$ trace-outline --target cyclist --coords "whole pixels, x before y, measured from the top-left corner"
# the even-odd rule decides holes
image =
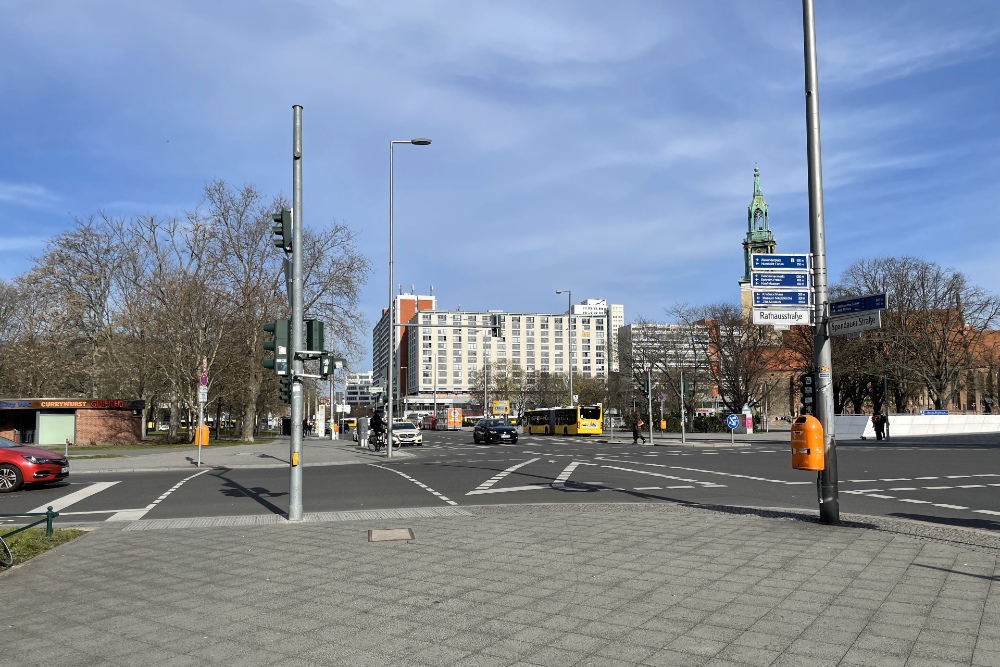
[[[370,428],[375,434],[377,438],[384,441],[385,424],[380,412],[375,412],[370,421]]]

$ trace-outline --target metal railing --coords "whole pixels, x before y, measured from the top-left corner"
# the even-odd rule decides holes
[[[33,527],[44,522],[46,523],[46,537],[51,537],[53,530],[53,519],[60,515],[59,513],[52,510],[52,506],[49,506],[46,512],[42,513],[0,514],[0,518],[29,517],[40,516],[44,518],[16,529],[0,536],[6,538]]]

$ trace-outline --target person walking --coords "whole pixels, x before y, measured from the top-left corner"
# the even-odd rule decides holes
[[[887,417],[881,414],[880,410],[875,410],[871,418],[873,429],[874,429],[877,441],[883,440],[885,436],[885,430],[888,423]]]
[[[633,444],[638,444],[638,440],[641,438],[643,444],[647,443],[645,437],[641,434],[640,429],[644,423],[641,419],[639,413],[636,413],[634,418],[632,430],[633,440]]]

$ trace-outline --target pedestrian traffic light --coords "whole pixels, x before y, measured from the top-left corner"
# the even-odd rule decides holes
[[[276,375],[283,376],[288,374],[290,331],[290,320],[282,319],[264,324],[263,328],[265,332],[272,334],[272,339],[263,343],[264,350],[273,353],[273,357],[264,359],[263,364],[264,368],[272,370]]]
[[[293,380],[291,376],[285,376],[280,379],[279,397],[282,402],[289,404],[291,403],[291,388]]]
[[[311,351],[322,351],[324,348],[324,322],[314,319],[308,319],[304,321],[306,337],[306,350]]]
[[[273,227],[273,232],[276,236],[273,242],[276,247],[281,248],[286,252],[292,252],[292,211],[289,209],[284,209],[279,213],[272,214],[272,218],[275,223]]]
[[[815,414],[815,390],[816,388],[815,375],[812,371],[799,376],[800,406],[800,414],[805,415],[810,415]]]

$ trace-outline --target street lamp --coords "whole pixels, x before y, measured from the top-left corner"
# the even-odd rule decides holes
[[[569,405],[574,406],[573,391],[573,378],[572,374],[573,370],[572,332],[571,326],[572,310],[572,301],[571,290],[556,290],[557,295],[566,291],[568,298],[567,325],[567,343],[569,347],[569,365],[568,369],[569,381]]]
[[[393,377],[395,370],[396,310],[394,306],[394,192],[393,166],[394,144],[408,144],[423,146],[431,144],[431,140],[424,138],[416,138],[409,140],[390,140],[390,200],[389,223],[389,288],[390,310],[388,376],[387,395],[387,458],[392,458],[393,396]]]

